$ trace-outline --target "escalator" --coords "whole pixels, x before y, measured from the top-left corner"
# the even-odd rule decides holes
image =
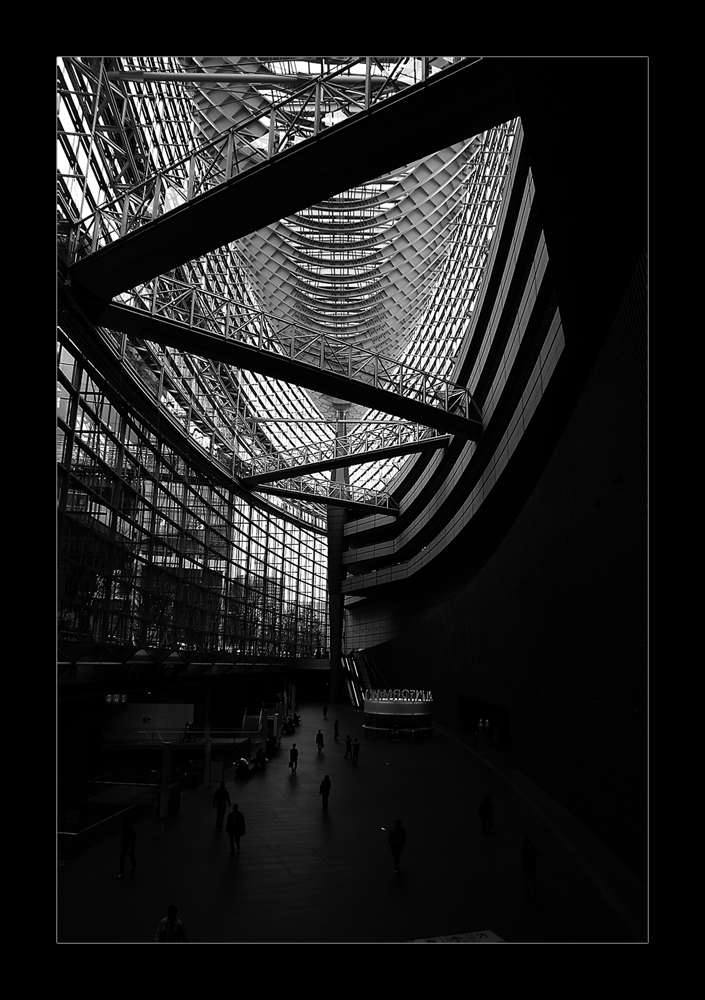
[[[361,709],[363,705],[366,690],[388,687],[380,671],[376,668],[372,659],[364,650],[360,649],[342,656],[341,660],[348,693],[352,706]]]

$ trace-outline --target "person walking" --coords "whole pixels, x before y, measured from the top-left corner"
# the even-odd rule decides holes
[[[163,943],[188,942],[183,921],[177,916],[178,908],[175,904],[169,904],[168,909],[167,916],[160,921],[153,941]]]
[[[226,831],[230,839],[230,855],[234,856],[234,843],[237,847],[240,851],[240,838],[246,833],[246,827],[244,815],[239,811],[238,804],[234,803],[232,806],[232,810],[228,817],[226,825]]]
[[[406,842],[406,832],[402,826],[401,820],[397,820],[394,827],[389,833],[388,840],[392,853],[395,873],[399,873],[401,853]]]
[[[136,861],[134,851],[136,836],[135,831],[129,819],[126,819],[122,828],[121,835],[121,849],[119,871],[118,879],[123,878],[125,861],[126,857],[130,859],[133,872],[136,867]]]
[[[326,774],[319,787],[319,792],[322,796],[322,807],[326,812],[328,808],[328,803],[331,787],[331,782],[329,776]]]
[[[352,740],[349,734],[346,738],[346,751],[343,759],[345,759],[352,754]]]
[[[335,741],[338,741],[339,735],[339,721],[336,719],[334,723],[334,732],[333,737]]]
[[[352,743],[352,763],[356,764],[358,760],[360,749],[360,744],[357,738],[355,738]]]
[[[481,820],[483,835],[487,836],[494,828],[493,807],[490,800],[490,798],[487,794],[479,807],[479,816]]]
[[[289,766],[292,770],[292,774],[296,774],[298,764],[298,760],[299,752],[296,746],[296,743],[293,743],[290,749],[289,754]]]
[[[323,708],[323,717],[325,721],[327,718],[328,707],[327,703],[324,703]]]
[[[524,878],[525,898],[528,901],[538,902],[536,878],[536,858],[540,856],[539,852],[533,845],[528,837],[524,839],[522,851],[521,849],[520,853],[522,860],[522,866]]]
[[[321,730],[319,729],[316,736],[316,743],[319,754],[324,747],[324,738]]]
[[[213,807],[217,809],[216,818],[216,828],[222,828],[225,815],[226,807],[230,805],[231,800],[225,786],[225,782],[221,780],[220,786],[216,791],[213,798]]]

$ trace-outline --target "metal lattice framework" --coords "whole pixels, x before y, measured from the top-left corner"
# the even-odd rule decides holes
[[[258,485],[253,488],[258,492],[279,496],[306,497],[327,504],[332,504],[346,507],[353,506],[367,509],[371,512],[376,512],[396,515],[399,511],[398,505],[387,491],[376,491],[340,482],[314,478],[309,476],[302,476],[289,479],[278,480],[276,486]]]
[[[424,378],[405,378],[409,368],[425,376],[425,399],[439,409],[446,406],[444,380],[450,387],[449,407],[465,405],[452,386],[455,363],[472,315],[501,202],[513,137],[511,122],[312,207],[181,267],[172,277],[200,290],[194,294],[196,321],[207,326],[223,306],[207,296],[220,296],[261,315],[255,339],[267,341],[287,321],[305,332],[291,356],[319,355],[333,369],[398,389],[400,377],[408,392],[424,399]],[[251,169],[459,61],[469,57],[143,57],[64,57],[58,61],[59,128],[59,245],[66,260],[78,259],[213,189],[240,170]],[[199,434],[227,462],[306,444],[327,446],[333,435],[336,402],[321,393],[193,356],[199,372],[198,404],[191,405],[190,435]],[[378,489],[393,476],[402,458],[352,469],[357,484]],[[258,416],[313,414],[332,420],[329,426],[305,423],[273,427],[255,423]],[[139,354],[155,350],[173,372],[180,352],[135,342]],[[356,405],[347,412],[351,419],[383,415]],[[355,360],[346,346],[351,342],[370,353]],[[246,335],[255,338],[254,321]]]
[[[356,403],[331,393],[330,385],[376,386],[399,399],[420,400],[431,412],[479,422],[467,388],[457,380],[509,172],[514,124],[509,122],[431,153],[405,164],[252,232],[216,247],[204,245],[167,265],[171,270],[139,288],[110,284],[125,291],[107,309],[134,311],[137,331],[158,323],[187,329],[186,347],[105,324],[85,333],[87,350],[94,333],[120,385],[92,384],[77,325],[84,304],[67,283],[59,294],[66,314],[60,377],[63,637],[84,639],[139,636],[142,642],[247,652],[314,649],[324,644],[326,506],[337,504],[395,517],[399,512],[387,487],[405,459],[402,449],[441,441],[426,427],[409,428],[408,420],[426,419],[415,412],[383,428],[368,421],[389,416],[382,400],[363,393]],[[122,57],[69,56],[57,58],[57,246],[66,270],[95,267],[112,252],[137,252],[145,236],[158,241],[163,225],[184,236],[178,250],[193,248],[181,222],[211,198],[243,187],[301,154],[340,136],[387,112],[382,103],[416,86],[411,102],[436,82],[428,79],[450,67],[446,81],[471,57]],[[267,371],[209,357],[191,346],[219,339],[289,364]],[[291,464],[343,453],[366,460],[343,475],[293,475]],[[270,487],[242,482],[244,472],[271,471],[285,475]],[[321,384],[287,379],[296,366],[332,375]],[[131,419],[128,401],[145,402],[146,424]],[[368,456],[396,448],[397,456],[374,462]]]
[[[251,479],[288,472],[297,467],[321,464],[343,458],[349,459],[351,465],[362,457],[372,458],[376,454],[390,449],[413,445],[423,441],[447,441],[448,437],[437,438],[431,429],[418,424],[399,422],[379,425],[358,424],[338,439],[315,445],[305,445],[287,452],[273,451],[252,460],[241,472]]]
[[[478,137],[436,153],[404,170],[343,194],[241,239],[240,246],[255,264],[252,281],[264,309],[276,315],[290,317],[309,328],[351,341],[378,353],[396,356],[405,348],[410,333],[421,320],[439,277],[452,235],[461,217],[471,175],[482,171],[484,143]]]
[[[184,66],[196,71],[186,74],[173,58],[144,57],[152,68],[146,68],[142,57],[123,57],[115,69],[106,68],[104,59],[92,73],[96,95],[107,91],[123,130],[130,131],[126,98],[140,92],[139,84],[172,83],[170,97],[184,105],[194,101],[194,87],[201,93],[200,113],[183,154],[174,158],[116,196],[101,198],[89,215],[81,215],[81,226],[74,229],[69,248],[70,262],[95,251],[153,221],[301,142],[404,89],[447,64],[444,57],[362,57],[327,57],[336,65],[331,69],[306,74],[281,72],[287,65],[275,56],[276,72],[266,66],[266,57],[229,57],[229,67],[242,70],[234,74],[221,67],[216,73],[206,73],[195,57],[183,57]],[[231,107],[209,100],[212,89],[226,87]],[[225,118],[237,116],[236,124],[223,128]],[[78,72],[84,75],[87,67],[76,65]]]
[[[131,292],[118,296],[120,304],[195,330],[213,334],[227,342],[240,343],[293,361],[300,362],[345,379],[366,384],[447,412],[481,420],[481,416],[467,388],[395,360],[364,349],[355,344],[304,328],[293,322],[284,322],[262,311],[168,276],[161,276]]]

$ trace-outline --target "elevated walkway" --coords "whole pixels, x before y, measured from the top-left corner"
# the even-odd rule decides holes
[[[243,174],[228,178],[221,174],[215,187],[158,217],[150,211],[135,218],[116,219],[116,231],[107,231],[106,220],[97,219],[91,238],[95,251],[71,267],[72,281],[107,302],[117,294],[239,238],[337,194],[516,117],[520,109],[513,82],[512,64],[509,60],[473,57],[452,67],[253,167]],[[143,203],[144,196],[137,191],[125,201],[127,212],[131,202]],[[105,236],[114,241],[98,249]],[[152,190],[149,203],[159,202]]]
[[[394,415],[441,431],[477,441],[482,431],[482,416],[467,388],[349,343],[293,325],[269,332],[270,317],[259,311],[165,277],[154,282],[155,303],[148,291],[148,309],[142,296],[130,296],[130,303],[116,301],[95,306],[74,292],[73,296],[96,324],[125,334],[130,338],[151,341],[215,361],[254,371]],[[174,295],[174,286],[183,286],[179,292],[200,304],[175,310],[171,302],[161,301]]]

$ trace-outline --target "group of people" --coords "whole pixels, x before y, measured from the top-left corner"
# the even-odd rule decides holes
[[[360,744],[357,738],[351,739],[349,734],[346,739],[346,751],[343,759],[351,758],[353,764],[357,763],[359,758]],[[298,766],[299,751],[296,743],[293,743],[289,751],[289,758],[288,767],[292,770],[292,774],[296,774]],[[324,749],[324,737],[320,728],[316,735],[315,741],[318,754]]]
[[[360,744],[357,738],[351,739],[350,734],[346,738],[346,751],[343,759],[346,759],[350,756],[353,764],[356,764],[358,760],[360,749]]]
[[[240,848],[240,840],[246,830],[245,818],[240,811],[237,803],[231,804],[225,781],[221,781],[213,797],[213,805],[216,810],[216,828],[222,828],[227,806],[232,806],[225,827],[230,840],[231,856]],[[536,867],[536,858],[540,856],[539,852],[527,836],[520,851],[526,900],[537,902]],[[184,942],[188,940],[183,923],[177,916],[177,907],[172,903],[168,908],[167,916],[160,921],[154,940],[161,942]],[[408,837],[400,819],[396,821],[394,827],[389,831],[387,840],[391,851],[395,875],[400,872],[401,856]],[[123,875],[125,859],[129,858],[134,869],[136,865],[134,853],[135,833],[130,823],[126,822],[121,837],[120,879]],[[494,810],[489,795],[485,796],[478,809],[483,836],[489,836],[494,830]],[[360,747],[359,739],[347,735],[345,759],[350,757],[353,763],[357,763]],[[323,811],[327,811],[332,783],[327,773],[319,785]],[[297,771],[299,754],[297,746],[294,742],[289,751],[289,767],[294,775]],[[321,752],[324,747],[324,736],[319,728],[316,737],[317,752]],[[338,739],[339,723],[335,720],[334,739]],[[324,719],[327,711],[327,704],[324,708]],[[296,725],[300,720],[296,716]]]
[[[237,803],[233,803],[231,812],[227,818],[225,829],[230,839],[231,857],[234,853],[234,846],[240,851],[240,838],[244,835],[246,827],[244,816],[240,811]],[[231,805],[231,800],[224,781],[221,781],[219,787],[216,791],[213,798],[213,806],[216,810],[216,828],[222,828],[225,815],[226,807]]]
[[[282,728],[284,735],[289,735],[293,734],[300,723],[300,716],[294,712],[293,716],[289,715],[288,718],[283,721]]]

